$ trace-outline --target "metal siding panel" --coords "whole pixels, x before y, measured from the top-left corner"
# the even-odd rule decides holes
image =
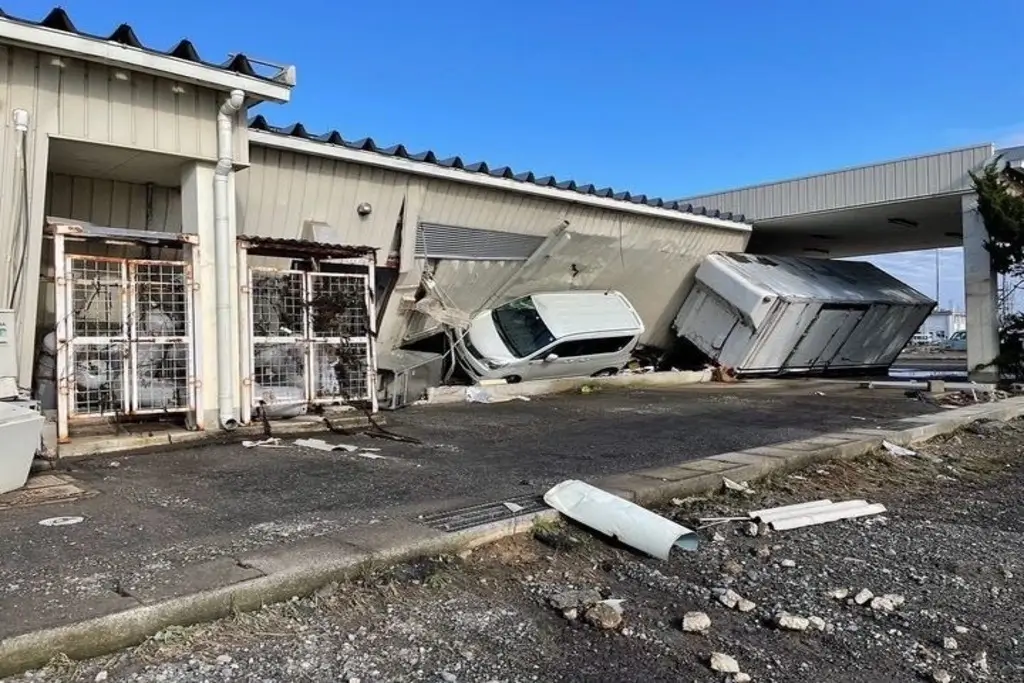
[[[436,287],[456,309],[471,313],[477,311],[486,301],[495,292],[523,266],[523,261],[464,261],[442,260],[435,263],[433,277]],[[440,325],[423,314],[413,312],[408,315],[403,338],[418,338],[439,331]]]
[[[462,227],[433,225],[421,223],[417,231],[416,242],[416,256],[420,258],[432,258],[466,260],[526,260],[540,245],[544,240],[544,236]]]
[[[404,175],[378,169],[260,147],[251,149],[250,167],[235,174],[238,206],[238,233],[262,236],[297,238],[302,236],[303,223],[308,220],[324,222],[338,230],[346,243],[372,246],[386,252],[390,249],[395,236],[404,198],[407,179]],[[370,216],[361,219],[356,212],[356,205],[367,201],[374,208]]]
[[[120,72],[99,64],[88,63],[67,57],[58,58],[21,48],[1,47],[0,53],[9,87],[42,90],[49,107],[23,106],[32,116],[31,126],[36,127],[40,118],[54,116],[55,129],[46,132],[63,137],[212,160],[216,158],[216,92],[192,87],[177,86],[172,82],[136,73]],[[175,93],[175,87],[183,88],[183,92]],[[4,105],[13,108],[8,99]]]
[[[745,214],[747,219],[755,221],[862,205],[906,200],[940,194],[963,192],[970,189],[969,171],[977,168],[991,156],[992,146],[983,145],[974,147],[822,174],[712,194],[686,198],[685,201],[712,209]]]

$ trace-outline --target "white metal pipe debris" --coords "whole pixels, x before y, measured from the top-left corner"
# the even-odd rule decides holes
[[[217,161],[214,178],[214,229],[216,325],[218,396],[219,425],[226,430],[234,430],[238,425],[235,406],[232,378],[232,330],[230,262],[234,241],[230,219],[229,179],[233,169],[233,140],[234,118],[244,103],[245,93],[241,90],[233,90],[221,106],[217,115]]]
[[[695,532],[627,500],[577,480],[566,480],[556,485],[544,494],[544,502],[566,516],[599,532],[658,559],[667,560],[673,547],[678,547],[685,550],[696,550],[698,542]]]

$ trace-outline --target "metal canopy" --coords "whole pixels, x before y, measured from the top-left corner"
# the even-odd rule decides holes
[[[185,244],[198,244],[198,236],[185,233],[140,230],[136,229],[107,227],[95,225],[89,222],[55,217],[48,217],[46,221],[45,232],[50,235],[61,235],[69,239],[98,239],[110,242],[126,242],[156,246],[173,247],[180,247]]]

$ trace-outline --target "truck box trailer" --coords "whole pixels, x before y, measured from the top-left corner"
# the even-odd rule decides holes
[[[801,257],[762,256],[742,253],[716,253],[706,256],[697,270],[695,284],[674,321],[675,332],[713,360],[741,375],[776,374],[824,374],[828,372],[885,369],[891,365],[937,304],[933,300],[869,263]]]

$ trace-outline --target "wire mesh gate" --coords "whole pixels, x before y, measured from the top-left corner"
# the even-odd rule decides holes
[[[248,295],[249,299],[250,349],[247,377],[243,379],[253,408],[266,410],[269,416],[301,412],[306,405],[372,401],[375,397],[375,370],[373,366],[373,284],[368,274],[310,272],[253,267],[249,269]]]
[[[58,321],[58,330],[63,330],[58,367],[58,388],[60,397],[61,431],[66,432],[66,420],[103,416],[126,416],[167,413],[193,413],[196,407],[195,359],[193,341],[193,282],[191,266],[184,262],[69,255],[64,258],[63,278],[58,278],[58,311],[64,310]]]

